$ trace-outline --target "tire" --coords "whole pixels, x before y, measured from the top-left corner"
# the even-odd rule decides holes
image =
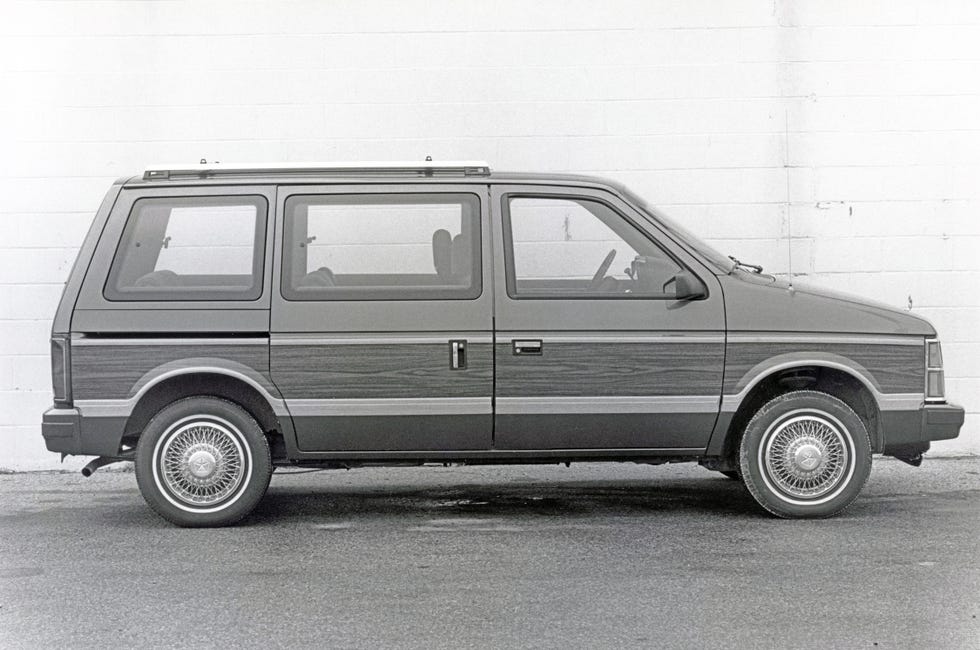
[[[186,527],[218,527],[236,523],[252,511],[265,494],[271,477],[272,465],[268,442],[257,422],[241,407],[226,400],[206,395],[179,400],[163,408],[149,422],[137,444],[135,465],[137,482],[144,499],[153,510],[171,523]]]
[[[739,460],[743,482],[757,502],[770,513],[783,518],[814,518],[829,517],[841,512],[856,499],[870,474],[872,457],[869,435],[861,418],[844,402],[828,394],[814,391],[794,391],[776,397],[761,407],[747,425],[741,442]]]

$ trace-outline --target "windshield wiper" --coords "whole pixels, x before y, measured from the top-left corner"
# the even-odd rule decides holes
[[[749,270],[757,274],[761,274],[763,270],[763,266],[745,263],[739,260],[733,256],[729,255],[728,257],[738,266]]]

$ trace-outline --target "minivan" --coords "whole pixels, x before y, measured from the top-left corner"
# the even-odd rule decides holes
[[[80,250],[54,318],[51,342],[54,406],[43,415],[43,436],[50,452],[97,456],[82,473],[116,461],[133,461],[140,492],[158,514],[180,526],[219,526],[237,522],[257,506],[276,467],[347,468],[372,465],[691,461],[742,482],[761,507],[779,517],[827,517],[853,503],[869,476],[873,454],[892,456],[917,466],[932,441],[956,437],[964,420],[964,409],[946,402],[941,348],[935,329],[919,316],[870,301],[786,281],[718,252],[619,183],[577,175],[492,172],[485,162],[229,165],[157,165],[111,185]]]

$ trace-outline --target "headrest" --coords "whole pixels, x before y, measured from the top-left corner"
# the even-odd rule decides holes
[[[436,273],[441,277],[446,278],[450,277],[452,273],[452,238],[449,232],[444,229],[439,229],[433,233],[432,239],[433,261]]]
[[[320,267],[320,268],[305,275],[296,285],[301,288],[324,287],[331,287],[336,286],[334,275],[330,269],[326,267]]]
[[[173,286],[177,284],[178,277],[176,273],[170,270],[163,269],[143,275],[134,283],[134,287],[150,287]]]
[[[459,278],[470,275],[472,271],[471,253],[469,243],[464,238],[462,234],[458,234],[452,239],[451,260],[451,266],[453,275]]]

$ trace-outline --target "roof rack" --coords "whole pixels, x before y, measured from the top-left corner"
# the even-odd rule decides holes
[[[197,164],[164,164],[147,166],[143,175],[144,180],[165,180],[183,178],[209,178],[222,176],[273,175],[309,175],[354,176],[362,175],[379,176],[488,176],[490,172],[489,164],[484,161],[451,161],[399,162],[347,162],[270,163],[248,164],[209,162],[203,159]]]

